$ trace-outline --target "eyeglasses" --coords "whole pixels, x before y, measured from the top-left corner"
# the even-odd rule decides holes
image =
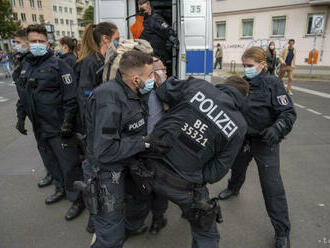
[[[163,68],[156,69],[153,71],[166,71],[168,69],[165,67]]]

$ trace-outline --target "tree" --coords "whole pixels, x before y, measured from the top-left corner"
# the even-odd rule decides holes
[[[11,5],[10,0],[0,0],[0,7],[1,5],[0,12],[0,37],[3,39],[7,39],[13,37],[15,32],[20,29],[21,29],[21,25],[19,21],[15,21],[13,17],[13,13]]]
[[[89,6],[85,11],[84,15],[83,16],[84,22],[85,20],[85,25],[90,24],[92,24],[94,21],[94,8],[93,6]]]

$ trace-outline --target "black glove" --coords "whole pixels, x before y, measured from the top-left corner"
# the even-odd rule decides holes
[[[270,146],[272,146],[279,143],[281,141],[280,132],[274,127],[272,126],[266,129],[261,133],[262,137],[262,141],[266,143]]]
[[[147,150],[148,150],[154,153],[164,154],[169,152],[171,148],[169,145],[159,139],[164,135],[162,134],[156,133],[149,136],[149,135],[144,137],[143,139],[144,139]]]
[[[26,135],[27,135],[27,130],[25,128],[25,121],[21,119],[18,119],[16,126],[16,128],[21,134]]]
[[[60,129],[59,134],[60,137],[71,137],[73,134],[73,128],[72,124],[65,120],[64,121]]]

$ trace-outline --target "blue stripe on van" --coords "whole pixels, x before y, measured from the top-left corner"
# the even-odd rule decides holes
[[[190,50],[192,51],[187,50],[186,53],[186,61],[187,59],[186,72],[188,74],[194,74],[192,73],[204,74],[204,58],[205,50]],[[207,48],[206,53],[206,70],[205,74],[207,75],[211,73],[213,73],[213,50],[208,50]]]

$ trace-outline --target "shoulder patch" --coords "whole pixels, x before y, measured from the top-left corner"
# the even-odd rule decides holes
[[[71,74],[67,73],[69,74],[66,74],[62,75],[62,79],[64,83],[68,85],[72,83],[72,78]]]
[[[287,96],[285,95],[279,95],[281,96],[277,96],[277,101],[278,99],[279,104],[285,106],[289,104],[289,101]]]
[[[170,26],[165,22],[163,22],[161,25],[162,29],[166,29]]]

